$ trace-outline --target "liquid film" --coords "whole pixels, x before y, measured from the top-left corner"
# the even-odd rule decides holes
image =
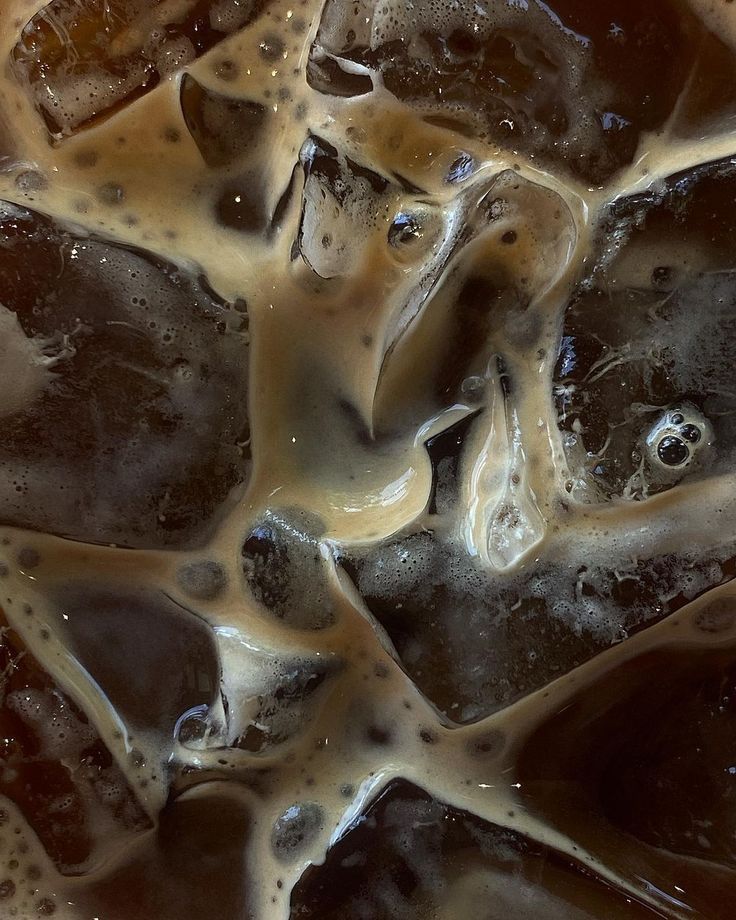
[[[0,826],[0,918],[76,920],[457,920],[730,919],[736,897],[736,587],[736,8],[727,0],[420,0],[6,0],[0,13]]]

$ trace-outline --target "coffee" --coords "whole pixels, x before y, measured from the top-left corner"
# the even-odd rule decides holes
[[[731,480],[736,436],[734,255],[736,15],[727,1],[618,2],[291,0],[9,0],[3,15],[0,91],[0,417],[0,607],[0,917],[120,920],[551,918],[730,917],[735,885],[736,508]]]

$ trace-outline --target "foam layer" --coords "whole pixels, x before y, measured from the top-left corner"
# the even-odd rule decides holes
[[[729,917],[735,884],[732,704],[736,545],[733,460],[734,230],[736,19],[727,4],[534,2],[131,2],[11,2],[1,16],[0,124],[14,124],[0,151],[0,465],[0,603],[6,616],[0,629],[0,916],[163,920],[294,917],[455,918],[491,908],[491,918]]]

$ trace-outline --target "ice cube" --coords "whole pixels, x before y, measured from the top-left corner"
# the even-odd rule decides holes
[[[651,547],[636,560],[632,532],[599,536],[595,550],[580,551],[581,543],[561,532],[559,542],[549,541],[527,565],[508,571],[491,568],[469,555],[464,544],[425,531],[408,535],[374,547],[355,547],[341,559],[367,606],[388,634],[404,668],[420,689],[449,720],[458,723],[473,723],[547,684],[645,627],[652,625],[715,585],[728,579],[736,544],[717,535],[690,552],[668,553],[657,549],[657,524],[653,521]]]
[[[461,458],[465,442],[477,413],[471,413],[445,430],[426,441],[426,447],[432,466],[432,486],[427,506],[429,514],[445,514],[458,504],[460,492],[459,478]]]
[[[59,139],[98,122],[148,92],[162,80],[194,60],[224,38],[247,25],[270,4],[270,0],[187,0],[175,4],[146,0],[52,0],[27,23],[12,53],[12,66],[17,77],[26,86],[52,137]]]
[[[321,522],[306,512],[292,511],[288,512],[269,512],[260,523],[251,530],[244,543],[242,553],[245,580],[254,599],[274,616],[293,627],[311,629],[325,628],[334,622],[335,612],[327,580],[327,562],[322,556],[319,539],[323,531]]]
[[[354,551],[351,559],[343,560],[365,602],[387,632],[405,669],[422,691],[449,720],[462,723],[474,722],[555,676],[560,671],[594,654],[597,646],[592,636],[578,635],[547,612],[542,597],[525,597],[520,601],[525,586],[487,572],[473,562],[461,544],[446,545],[431,533],[418,533],[366,550]],[[538,654],[541,646],[555,648],[554,657]]]
[[[75,875],[92,871],[108,858],[110,839],[114,838],[116,846],[151,827],[151,822],[139,804],[126,778],[88,718],[62,690],[36,660],[17,633],[10,628],[2,615],[0,631],[0,719],[2,738],[0,793],[15,802],[61,873]]]
[[[734,791],[736,768],[733,763],[736,722],[733,704],[734,683],[733,640],[724,647],[656,648],[634,657],[574,694],[537,727],[521,751],[516,776],[523,805],[575,840],[619,875],[653,893],[664,911],[675,907],[691,914],[727,920],[736,863]],[[685,615],[679,628],[688,629]]]
[[[249,459],[242,446],[249,443],[247,407],[247,317],[242,304],[228,304],[216,298],[204,280],[146,253],[72,231],[32,211],[7,205],[0,216],[0,319],[6,329],[2,375],[13,379],[3,387],[4,436],[0,451],[3,484],[0,490],[0,521],[88,540],[146,546],[183,542],[211,525],[213,512],[246,477]]]
[[[639,9],[561,0],[549,4],[539,2],[418,4],[399,10],[393,5],[364,0],[349,4],[334,0],[326,4],[310,57],[308,80],[320,92],[346,96],[368,91],[372,73],[393,94],[439,124],[472,130],[496,144],[569,169],[591,184],[602,184],[634,157],[641,134],[661,128],[675,111],[691,70],[695,72],[690,111],[707,120],[728,105],[719,86],[722,76],[706,64],[715,54],[733,68],[735,55],[681,4],[666,0],[649,5],[644,15]],[[690,117],[690,132],[698,131],[697,118]]]
[[[618,497],[643,499],[693,477],[715,474],[733,469],[735,439],[734,414],[736,395],[732,385],[732,369],[736,356],[734,337],[728,334],[736,321],[736,272],[727,240],[736,228],[729,203],[736,191],[736,170],[731,160],[708,164],[673,176],[658,190],[616,201],[601,230],[601,247],[605,247],[604,233],[618,241],[610,253],[601,249],[596,269],[581,283],[568,308],[554,384],[558,414],[569,461],[572,494],[590,502]]]
[[[365,248],[366,240],[365,227],[382,221],[388,202],[397,194],[397,187],[386,178],[373,170],[362,166],[339,152],[333,145],[315,136],[308,139],[301,151],[301,160],[305,175],[302,212],[298,242],[299,250],[303,259],[319,277],[328,279],[347,274],[355,265],[361,248]],[[363,224],[363,233],[358,229]]]
[[[260,131],[267,117],[267,109],[260,103],[228,97],[214,92],[196,81],[191,75],[186,74],[182,80],[181,89],[181,104],[185,122],[207,164],[216,167],[228,165],[240,158],[245,158],[257,145]]]
[[[244,857],[250,837],[250,810],[240,796],[221,784],[210,783],[171,802],[162,810],[155,833],[146,835],[138,847],[128,849],[125,864],[114,866],[108,873],[93,880],[75,895],[75,900],[82,915],[104,917],[108,920],[128,920],[132,917],[154,917],[158,920],[181,920],[185,917],[248,917],[252,915],[248,899],[249,878]]]
[[[345,917],[407,919],[430,916],[450,920],[463,916],[481,916],[490,920],[521,920],[531,916],[554,920],[591,920],[603,916],[641,920],[658,915],[624,896],[543,845],[447,805],[406,781],[396,781],[372,802],[328,852],[325,864],[308,868],[292,893],[291,917],[337,920]]]
[[[67,648],[98,686],[131,733],[152,736],[166,741],[174,737],[176,725],[183,713],[199,707],[209,707],[220,700],[220,666],[212,629],[201,620],[162,596],[125,589],[112,583],[105,587],[71,583],[54,592],[54,604],[58,617],[58,626]]]

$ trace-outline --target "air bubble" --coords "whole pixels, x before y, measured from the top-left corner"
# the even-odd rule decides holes
[[[657,266],[652,272],[652,283],[654,287],[662,287],[669,284],[671,282],[673,273],[671,268],[666,266]]]
[[[661,440],[657,447],[657,455],[661,462],[668,466],[679,466],[685,463],[689,457],[689,451],[686,444],[679,437],[668,435]]]
[[[277,859],[283,862],[287,862],[298,857],[300,853],[312,843],[322,829],[324,821],[324,811],[318,804],[311,802],[293,804],[277,819],[274,825],[271,837],[272,848]]]
[[[470,740],[467,747],[469,753],[474,756],[496,756],[503,750],[505,743],[505,735],[500,731],[495,729],[486,732]]]
[[[392,246],[397,247],[411,243],[421,238],[422,234],[421,226],[415,217],[409,214],[401,212],[394,219],[388,231],[388,241]]]
[[[691,424],[686,424],[680,430],[681,436],[687,441],[694,444],[698,443],[701,440],[702,434],[699,428],[695,425]]]
[[[26,170],[18,175],[15,180],[16,187],[21,191],[27,193],[41,191],[47,188],[48,182],[46,178],[39,172],[35,170]]]
[[[18,554],[18,564],[23,569],[31,569],[37,567],[40,562],[40,556],[37,550],[31,547],[23,547]]]
[[[0,899],[6,900],[11,898],[15,895],[16,889],[15,883],[10,878],[0,882]]]
[[[709,422],[698,410],[691,406],[683,406],[666,411],[650,430],[647,439],[650,457],[660,474],[664,472],[663,467],[675,473],[690,464],[706,445],[712,442],[712,429]]]
[[[192,746],[196,748],[201,746],[206,739],[208,731],[210,727],[207,718],[207,706],[199,706],[191,710],[180,719],[175,733],[178,739],[179,743],[185,747]]]
[[[239,75],[239,70],[235,62],[229,59],[225,59],[215,63],[214,68],[215,75],[220,79],[226,82],[231,82],[237,79]]]
[[[208,560],[188,564],[181,567],[177,574],[177,581],[182,590],[191,597],[200,600],[213,600],[223,592],[227,584],[227,575],[223,566],[217,562]]]
[[[389,730],[381,726],[377,726],[369,726],[366,732],[366,737],[370,743],[379,746],[388,746],[391,742],[391,734]]]
[[[259,44],[259,52],[266,61],[275,62],[284,56],[285,46],[282,40],[276,36],[271,35],[265,37]]]
[[[125,199],[125,191],[118,183],[108,182],[98,188],[97,195],[98,200],[104,204],[115,206],[119,204]]]

